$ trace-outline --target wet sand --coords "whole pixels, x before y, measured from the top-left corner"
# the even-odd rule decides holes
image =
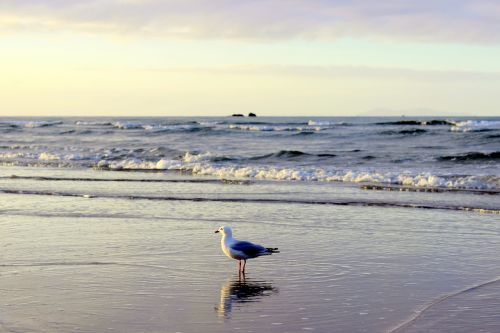
[[[0,233],[1,237],[0,274],[0,331],[11,332],[388,332],[441,332],[500,331],[498,294],[500,283],[481,284],[500,277],[500,215],[454,210],[354,204],[311,204],[288,201],[279,202],[196,200],[192,198],[280,198],[336,200],[342,199],[395,201],[412,204],[440,200],[448,205],[469,200],[494,205],[495,196],[447,193],[403,193],[366,191],[357,187],[334,184],[316,185],[288,182],[255,182],[251,184],[235,184],[219,182],[135,182],[1,179],[0,188],[19,191],[0,194]],[[279,248],[282,253],[249,261],[245,280],[238,276],[236,262],[225,257],[220,250],[219,237],[212,231],[222,224],[232,225],[235,237]],[[91,171],[48,171],[41,176],[88,177],[114,177],[144,179],[183,179],[184,176],[146,173],[98,173]],[[4,168],[1,175],[41,175],[38,169]],[[129,199],[129,195],[182,197],[187,200]],[[35,193],[23,194],[23,190],[73,193],[78,195],[66,196]]]

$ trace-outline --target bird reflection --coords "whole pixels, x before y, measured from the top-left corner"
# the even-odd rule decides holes
[[[231,318],[233,307],[236,308],[241,307],[246,303],[256,302],[260,301],[263,297],[270,296],[273,294],[279,292],[277,288],[273,287],[271,283],[263,281],[259,281],[249,280],[244,277],[246,276],[241,274],[237,277],[227,281],[222,287],[220,291],[220,302],[216,310],[219,317],[227,318]]]

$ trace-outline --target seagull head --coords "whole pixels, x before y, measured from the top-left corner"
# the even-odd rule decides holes
[[[216,230],[215,233],[220,233],[224,236],[227,236],[231,237],[232,235],[232,229],[228,226],[222,226]]]

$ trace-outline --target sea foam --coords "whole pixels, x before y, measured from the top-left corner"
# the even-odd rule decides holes
[[[141,124],[142,123],[126,122],[115,122],[111,124],[116,128],[121,129],[137,129],[144,128],[145,125]]]
[[[249,131],[253,131],[268,132],[277,131],[281,132],[288,131],[292,132],[315,131],[320,131],[323,129],[318,126],[291,126],[269,125],[252,125],[234,124],[231,124],[226,127],[233,130]]]
[[[327,182],[373,183],[404,185],[416,187],[442,187],[462,189],[500,189],[500,177],[488,176],[440,176],[427,173],[423,174],[417,174],[390,172],[370,171],[343,170],[315,168],[288,168],[256,167],[218,166],[207,164],[195,164],[191,169],[194,175],[206,175],[215,176],[223,178],[251,178],[273,180],[316,181]]]
[[[482,131],[487,130],[500,129],[500,121],[488,120],[469,120],[465,121],[456,122],[450,129],[450,131],[455,132],[471,132]]]
[[[302,167],[281,167],[219,164],[211,162],[215,155],[211,153],[193,154],[188,152],[179,159],[162,159],[154,161],[146,161],[138,159],[128,159],[117,161],[110,161],[102,160],[97,163],[95,167],[113,170],[171,170],[189,172],[194,175],[205,176],[212,176],[225,179],[238,178],[250,178],[266,180],[301,181],[336,182],[361,183],[371,183],[401,185],[419,188],[436,188],[440,187],[458,189],[500,189],[500,177],[494,176],[455,176],[437,175],[430,173],[390,172],[385,172],[374,170],[359,170],[328,168]]]

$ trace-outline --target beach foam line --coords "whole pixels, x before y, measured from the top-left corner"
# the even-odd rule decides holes
[[[460,190],[489,190],[493,192],[500,189],[500,177],[493,175],[435,175],[428,173],[384,172],[380,171],[360,170],[324,169],[312,167],[284,168],[286,167],[222,165],[215,163],[206,162],[205,159],[224,160],[224,157],[217,157],[207,154],[193,155],[186,153],[181,160],[166,160],[162,159],[156,162],[150,162],[133,160],[109,161],[99,161],[96,165],[93,160],[89,166],[97,170],[103,170],[117,172],[147,172],[151,173],[168,172],[198,176],[206,176],[223,180],[223,182],[235,184],[244,184],[252,180],[269,180],[315,182],[335,182],[359,184],[370,184],[375,183],[385,186],[400,185],[424,189],[445,188]],[[0,161],[0,165],[8,166],[19,165],[34,167],[50,167],[70,168],[85,165],[89,161],[73,158],[73,160],[36,160],[43,163],[33,163],[18,160]],[[333,154],[318,154],[317,157],[322,159],[337,158]],[[372,158],[370,155],[365,158]]]
[[[319,205],[354,206],[377,207],[407,208],[441,210],[464,211],[493,214],[500,214],[500,209],[494,209],[487,207],[471,207],[454,205],[435,205],[394,202],[389,202],[362,200],[352,201],[354,200],[313,200],[291,199],[248,198],[219,198],[197,197],[152,196],[124,195],[116,195],[94,194],[65,192],[47,191],[8,189],[0,189],[0,193],[20,195],[35,195],[50,196],[73,197],[78,197],[91,199],[96,198],[116,199],[139,200],[166,201],[210,202],[240,203],[286,204]]]
[[[329,159],[342,161],[342,155],[360,151],[354,150],[343,152],[327,151],[323,153],[314,153],[295,150],[280,150],[263,155],[249,156],[227,156],[209,152],[201,153],[186,152],[182,155],[177,154],[169,158],[124,157],[123,154],[136,154],[131,149],[112,153],[107,158],[103,159],[107,152],[87,154],[74,153],[70,154],[58,152],[44,151],[40,153],[10,152],[0,152],[0,165],[10,166],[14,165],[36,167],[85,168],[118,172],[175,172],[221,179],[249,179],[318,182],[337,182],[363,184],[370,183],[411,186],[422,188],[438,188],[500,190],[500,178],[494,170],[489,175],[445,174],[418,170],[413,172],[397,170],[392,171],[388,170],[368,168],[354,168],[336,167],[332,165],[320,167],[314,165],[323,164]],[[494,168],[494,164],[500,157],[500,151],[483,153],[479,152],[442,156],[437,160],[444,165],[482,163],[486,166]],[[355,157],[362,161],[366,161],[379,158],[369,155]],[[156,148],[149,152],[156,154]],[[294,166],[288,166],[293,162]]]
[[[365,190],[375,190],[396,191],[419,192],[431,192],[435,193],[452,192],[464,193],[485,194],[497,195],[500,194],[500,189],[468,189],[458,188],[436,187],[420,187],[399,185],[383,184],[364,184],[359,187]]]
[[[123,178],[98,178],[76,177],[57,177],[35,176],[22,176],[12,175],[10,176],[0,176],[0,179],[14,179],[27,180],[50,181],[57,181],[98,182],[135,182],[158,183],[220,183],[227,184],[248,185],[252,183],[248,180],[217,179],[145,179]]]
[[[411,325],[421,318],[424,314],[426,312],[437,305],[449,299],[463,294],[472,291],[500,282],[500,276],[493,279],[458,291],[450,294],[445,295],[434,300],[420,309],[415,311],[415,313],[403,322],[392,328],[387,331],[387,333],[395,333],[402,332]]]
[[[93,167],[98,170],[119,171],[176,171],[188,173],[198,176],[207,176],[224,178],[301,181],[360,183],[373,183],[412,186],[424,188],[445,187],[463,189],[498,189],[500,185],[500,177],[493,175],[439,175],[426,172],[415,173],[403,172],[380,171],[367,169],[363,170],[339,169],[331,167],[324,168],[300,166],[294,167],[249,164],[245,165],[230,163],[218,163],[234,160],[255,162],[256,160],[277,159],[288,161],[314,158],[321,159],[337,158],[334,153],[322,154],[313,154],[296,151],[281,150],[270,154],[258,156],[241,158],[219,156],[209,152],[200,154],[192,154],[188,152],[179,159],[174,160],[162,159],[158,161],[148,161],[129,159],[114,161],[101,160]]]

